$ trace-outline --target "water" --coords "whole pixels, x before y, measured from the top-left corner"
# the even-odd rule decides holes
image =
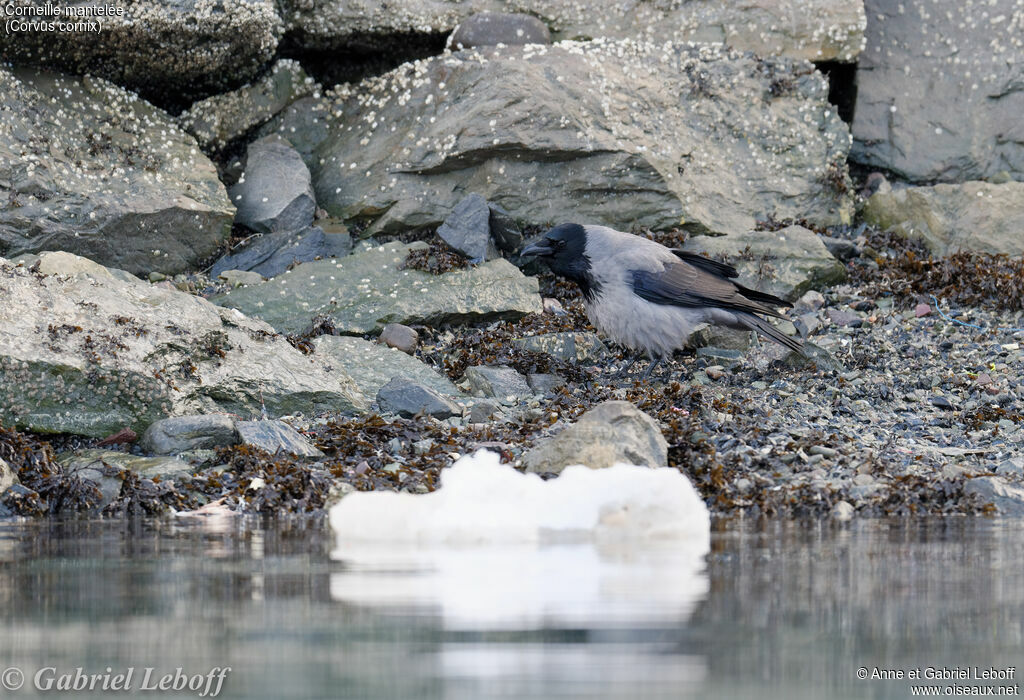
[[[908,672],[942,667],[1014,669],[1024,660],[1024,522],[959,519],[858,523],[846,527],[814,522],[716,522],[708,562],[695,566],[672,548],[588,548],[570,545],[537,551],[491,549],[487,553],[371,550],[337,552],[324,524],[224,522],[215,527],[177,523],[73,522],[0,523],[0,673],[12,666],[25,674],[25,686],[0,697],[36,697],[32,678],[43,669],[42,682],[82,666],[83,673],[116,675],[134,667],[130,697],[164,694],[138,690],[147,666],[154,668],[149,683],[181,666],[185,678],[230,667],[218,698],[761,698],[907,698],[914,680],[857,679],[858,668]],[[1019,677],[1007,680],[921,680],[925,684],[1014,686]],[[81,692],[72,697],[100,697],[119,694]]]

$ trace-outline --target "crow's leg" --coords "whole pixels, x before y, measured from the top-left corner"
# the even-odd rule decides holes
[[[618,371],[614,376],[615,380],[621,378],[627,374],[640,357],[639,353],[634,353],[625,366]]]
[[[649,365],[647,369],[643,374],[641,378],[644,381],[648,380],[649,377],[652,373],[656,367],[660,366],[665,357],[659,356],[656,360],[652,360]]]

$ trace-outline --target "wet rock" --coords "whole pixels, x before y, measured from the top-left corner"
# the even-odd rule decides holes
[[[964,493],[968,495],[974,495],[979,502],[994,505],[1001,515],[1016,517],[1024,516],[1024,488],[1017,484],[1009,482],[1005,478],[996,476],[968,479],[964,487]]]
[[[910,0],[898,3],[887,0],[866,0],[867,44],[858,65],[856,102],[852,127],[854,142],[851,156],[856,161],[890,170],[914,182],[978,180],[1008,169],[1017,180],[1024,179],[1024,130],[1020,116],[1024,101],[1024,63],[1019,59],[1024,49],[1019,24],[1020,5],[1016,0],[995,0],[982,8],[965,2],[938,9],[926,0]]]
[[[14,484],[4,491],[0,492],[0,513],[4,516],[18,514],[29,516],[41,517],[46,515],[46,510],[44,506],[44,502],[36,491],[19,484]]]
[[[195,103],[176,119],[181,128],[194,136],[202,148],[214,151],[220,151],[276,115],[297,99],[318,92],[319,86],[303,70],[299,62],[289,59],[283,59],[276,62],[266,75],[236,90],[213,96]]]
[[[396,376],[380,389],[376,397],[378,405],[382,411],[394,413],[404,417],[410,417],[420,414],[427,415],[440,419],[462,414],[462,407],[428,387],[414,381]]]
[[[816,234],[800,226],[790,226],[775,232],[762,231],[716,237],[701,236],[688,239],[682,248],[687,251],[701,253],[714,258],[724,257],[739,270],[738,282],[750,288],[767,292],[793,302],[811,288],[822,288],[845,280],[845,268],[827,249]]]
[[[285,231],[260,235],[216,262],[211,270],[211,275],[216,276],[227,270],[247,270],[269,278],[281,274],[297,263],[348,255],[352,247],[352,241],[348,232],[328,233],[318,226],[313,226],[294,232]]]
[[[551,44],[551,37],[548,28],[541,20],[528,14],[510,13],[481,12],[468,17],[457,26],[448,39],[447,47],[456,50],[481,46],[532,44]]]
[[[832,519],[841,522],[845,522],[851,520],[855,517],[855,509],[853,505],[846,501],[838,501],[833,507],[831,514]]]
[[[566,362],[584,364],[594,364],[603,362],[609,358],[611,354],[606,346],[595,333],[587,332],[562,332],[536,335],[513,340],[514,344],[518,348],[547,355]]]
[[[464,379],[469,382],[470,390],[474,395],[502,400],[516,399],[530,395],[532,392],[524,376],[510,367],[479,366],[467,368]]]
[[[890,229],[904,236],[922,239],[935,256],[945,256],[961,250],[1004,254],[1015,256],[1024,254],[1024,181],[998,184],[977,181],[964,183],[902,188],[874,194],[865,205],[862,212],[866,221],[885,229]],[[1024,169],[1024,147],[1021,163]]]
[[[62,17],[69,24],[80,22],[81,29],[70,31],[17,31],[0,33],[0,53],[6,61],[45,65],[72,73],[99,76],[138,91],[149,99],[187,103],[194,99],[235,87],[255,76],[274,55],[283,27],[272,0],[228,0],[216,3],[187,0],[172,2],[141,0],[122,4],[123,14],[97,17],[87,21]],[[32,0],[13,0],[12,6],[39,6]],[[101,27],[98,33],[89,25]]]
[[[237,208],[235,223],[254,231],[266,233],[302,230],[312,224],[316,208],[316,202],[312,187],[310,173],[298,152],[287,141],[270,136],[249,144],[244,174],[241,180],[229,190],[231,201]]]
[[[589,410],[575,423],[557,435],[542,442],[523,455],[523,463],[527,471],[545,473],[560,473],[567,465],[580,464],[593,468],[604,468],[620,463],[659,467],[667,464],[667,444],[656,422],[627,401],[607,401]]]
[[[491,260],[501,256],[490,236],[490,210],[485,199],[477,194],[470,194],[459,202],[437,230],[437,235],[450,247],[475,262]]]
[[[208,449],[233,445],[239,441],[234,419],[222,414],[209,414],[207,415],[179,416],[158,420],[148,427],[143,436],[140,445],[145,452],[163,455],[172,455],[196,449]]]
[[[189,269],[214,253],[229,232],[234,211],[214,166],[197,148],[193,139],[176,127],[170,116],[132,94],[99,78],[79,78],[21,68],[12,70],[0,67],[0,103],[5,107],[0,126],[0,254],[9,257],[42,250],[64,250],[143,276],[154,270],[172,274]]]
[[[460,393],[455,385],[447,378],[419,360],[399,350],[385,347],[377,343],[359,338],[344,336],[325,336],[312,340],[317,353],[328,368],[336,368],[352,378],[362,394],[369,397],[376,396],[380,389],[394,377],[404,377],[443,395],[456,396]]]
[[[20,392],[0,392],[0,419],[5,425],[43,432],[63,432],[102,437],[127,427],[140,434],[152,423],[165,416],[220,412],[259,416],[263,406],[274,415],[303,411],[359,411],[366,402],[350,379],[338,370],[329,374],[315,356],[302,354],[266,325],[192,295],[151,285],[67,253],[42,253],[36,273],[0,260],[0,284],[9,303],[0,306],[0,386],[21,386]]]
[[[258,284],[266,280],[262,275],[256,272],[246,271],[235,269],[227,269],[217,273],[217,278],[221,280],[231,287],[237,287]]]
[[[863,4],[828,0],[803,1],[799,6],[765,0],[743,3],[624,3],[611,0],[577,3],[530,0],[511,4],[500,0],[475,0],[471,2],[425,2],[418,0],[355,3],[335,0],[313,4],[289,0],[282,5],[289,32],[304,47],[329,50],[395,46],[414,33],[446,33],[475,12],[505,12],[511,8],[535,16],[550,28],[554,39],[635,38],[659,44],[667,42],[717,42],[762,55],[781,55],[817,61],[831,60],[852,61],[860,53],[865,21]]]
[[[380,341],[392,348],[397,349],[409,355],[414,354],[419,341],[419,334],[413,329],[407,326],[396,323],[387,324],[381,331]]]
[[[556,374],[539,373],[537,374],[527,374],[527,382],[531,390],[536,394],[546,394],[558,389],[566,384],[565,380]]]
[[[236,421],[235,426],[241,443],[247,445],[261,449],[271,454],[292,454],[303,457],[323,457],[323,453],[319,450],[306,438],[288,424],[278,420],[256,420],[254,421]]]
[[[111,502],[119,495],[123,479],[118,473],[123,470],[133,472],[145,478],[172,479],[191,474],[192,468],[189,464],[181,460],[165,456],[157,457],[141,457],[122,452],[99,449],[82,449],[72,452],[59,454],[56,459],[67,470],[73,472],[80,477],[90,479],[98,484],[104,497],[101,508]]]
[[[348,220],[371,220],[367,233],[394,232],[439,225],[469,190],[514,213],[519,221],[540,225],[562,219],[568,211],[577,219],[619,227],[686,228],[695,232],[738,233],[753,229],[757,220],[799,218],[823,225],[848,221],[853,213],[845,164],[848,130],[827,101],[827,82],[807,64],[780,59],[763,60],[719,47],[598,42],[466,51],[421,61],[358,84],[340,86],[316,113],[327,114],[327,137],[308,154],[318,201],[330,214]]]
[[[304,330],[314,315],[325,314],[333,320],[340,333],[356,334],[377,333],[388,323],[441,325],[446,323],[473,322],[498,319],[515,319],[541,310],[537,278],[527,277],[505,260],[495,260],[470,268],[437,275],[402,267],[411,251],[426,248],[425,244],[389,242],[336,260],[311,262],[262,284],[231,291],[213,301],[265,319],[281,332],[292,333]]]
[[[20,483],[17,475],[7,462],[0,458],[0,494],[1,494],[13,485]]]

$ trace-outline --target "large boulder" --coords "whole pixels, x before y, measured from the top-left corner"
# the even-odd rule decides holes
[[[41,31],[28,27],[0,33],[0,55],[4,60],[48,66],[73,73],[97,75],[138,91],[153,101],[172,103],[201,97],[235,87],[255,76],[274,55],[283,27],[272,0],[223,0],[215,3],[198,0],[135,0],[127,2],[90,5],[113,13],[79,20],[70,13],[75,9],[88,10],[84,3],[51,3],[64,11],[60,19],[75,28],[58,31]],[[15,0],[5,3],[6,19],[56,21],[56,17],[11,17],[20,8],[43,5],[35,0]]]
[[[1024,255],[1024,182],[1011,182],[997,184],[975,181],[961,184],[943,184],[882,190],[870,197],[862,212],[865,220],[882,228],[891,229],[905,236],[922,239],[935,256],[947,255],[961,250],[1013,255]]]
[[[828,83],[809,63],[739,54],[718,45],[657,45],[630,41],[594,42],[464,51],[410,64],[356,85],[340,86],[317,113],[327,118],[326,137],[308,155],[319,205],[341,218],[371,222],[367,232],[393,232],[440,224],[467,192],[476,192],[527,223],[544,224],[572,218],[627,229],[637,225],[663,230],[681,225],[698,232],[741,232],[754,228],[757,220],[799,218],[824,225],[848,221],[853,213],[846,163],[850,134],[827,99]],[[308,149],[315,133],[311,130],[298,138]]]
[[[853,61],[862,48],[865,23],[863,3],[840,0],[811,0],[800,2],[771,0],[695,2],[644,2],[637,0],[597,0],[590,2],[566,2],[562,0],[475,0],[454,3],[442,0],[389,0],[385,2],[333,0],[287,0],[282,3],[290,37],[303,46],[322,50],[359,49],[391,46],[412,34],[435,34],[449,32],[463,20],[478,12],[520,12],[542,19],[556,39],[633,38],[662,43],[669,41],[719,42],[763,55],[781,55],[818,61],[830,60]]]
[[[986,178],[1006,169],[1017,180],[1024,179],[1024,48],[1020,0],[990,0],[983,7],[966,2],[940,6],[928,0],[867,0],[867,46],[860,59],[857,76],[857,96],[852,130],[854,141],[851,157],[856,161],[890,170],[914,182],[959,181]]]
[[[457,396],[461,393],[451,381],[418,359],[398,350],[382,344],[356,337],[323,335],[314,339],[313,343],[317,353],[327,367],[336,367],[352,378],[362,393],[368,397],[376,396],[381,388],[396,376],[407,379],[443,395]]]
[[[299,231],[311,225],[315,216],[316,204],[309,171],[298,152],[285,140],[272,135],[248,144],[245,170],[240,179],[228,192],[237,210],[234,223],[254,231],[266,233]]]
[[[234,212],[214,165],[199,151],[193,138],[178,129],[169,115],[103,79],[77,78],[25,69],[8,70],[0,66],[0,105],[4,105],[0,129],[0,255],[8,257],[44,250],[66,250],[137,274],[182,272],[213,254],[229,233]]]
[[[685,251],[702,254],[712,258],[725,259],[739,271],[737,281],[748,288],[764,291],[790,301],[795,301],[807,291],[837,284],[845,279],[845,266],[832,255],[819,236],[804,227],[794,225],[775,231],[756,231],[719,237],[698,236],[687,240],[683,247]]]
[[[178,122],[185,131],[193,135],[204,149],[218,151],[240,139],[252,130],[272,118],[296,100],[319,90],[318,84],[304,72],[300,64],[294,60],[283,59],[276,62],[264,76],[234,91],[216,95],[196,102],[185,112],[178,116]]]
[[[330,316],[339,333],[355,335],[380,332],[387,323],[438,325],[442,324],[519,318],[529,313],[538,313],[542,310],[537,278],[526,276],[505,259],[494,260],[478,266],[437,275],[404,266],[411,251],[425,249],[427,244],[390,242],[340,259],[310,262],[261,284],[236,289],[214,299],[215,303],[234,308],[265,321],[282,333],[294,333],[306,329],[315,315]]]
[[[0,420],[6,425],[38,431],[104,436],[128,426],[140,435],[153,422],[165,416],[220,412],[249,416],[325,411],[353,412],[365,408],[365,399],[343,371],[327,371],[314,355],[303,355],[266,325],[188,294],[151,285],[67,253],[43,253],[30,269],[0,259],[0,283],[6,303],[0,305],[0,388]]]

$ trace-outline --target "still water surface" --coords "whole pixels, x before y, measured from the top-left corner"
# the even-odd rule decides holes
[[[1015,685],[1024,666],[1024,522],[959,519],[852,523],[719,521],[713,527],[710,557],[695,564],[682,548],[594,547],[590,545],[445,551],[338,550],[324,523],[222,522],[217,527],[170,522],[0,522],[0,674],[12,667],[24,673],[25,685],[16,692],[0,689],[0,698],[37,697],[32,678],[42,669],[116,675],[134,667],[132,693],[61,693],[71,697],[164,697],[139,688],[146,666],[155,668],[150,682],[180,666],[187,677],[231,667],[218,698],[467,698],[907,698],[913,680],[858,680],[858,669],[902,671],[950,668],[1014,670],[1013,680],[930,681],[939,685]]]

